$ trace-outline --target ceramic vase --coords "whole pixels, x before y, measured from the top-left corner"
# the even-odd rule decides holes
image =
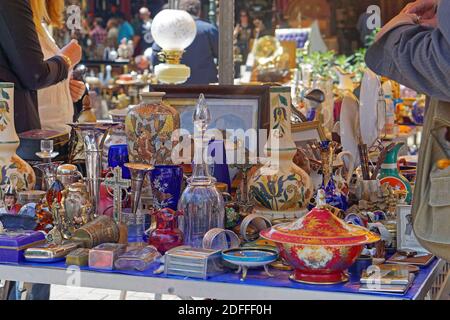
[[[176,130],[180,128],[180,117],[177,111],[162,100],[166,93],[157,92],[141,93],[142,100],[141,104],[131,108],[125,120],[125,129],[128,142],[130,161],[136,163],[142,163],[154,165],[165,165],[173,163],[171,158],[173,149],[176,145],[178,141],[172,141],[172,135]]]
[[[381,185],[386,183],[390,185],[397,192],[406,192],[406,198],[405,200],[407,204],[411,204],[413,194],[411,184],[400,172],[397,165],[398,159],[398,155],[401,149],[404,145],[404,143],[397,143],[396,147],[387,154],[386,159],[382,166],[379,178]]]
[[[16,153],[17,148],[19,147],[20,141],[15,129],[14,116],[14,83],[4,83],[0,82],[0,186],[3,187],[7,184],[12,184],[17,191],[31,190],[34,188],[36,181],[36,176],[31,166],[19,157]]]
[[[183,245],[183,234],[178,227],[178,217],[181,213],[167,208],[154,213],[153,215],[156,217],[156,228],[151,231],[149,237],[149,244],[155,246],[161,254],[164,254],[171,249]]]
[[[294,219],[300,217],[304,214],[308,204],[313,194],[313,188],[311,179],[307,173],[301,168],[294,164],[293,159],[297,152],[297,148],[291,136],[290,88],[277,87],[271,89],[271,130],[269,135],[269,139],[265,147],[265,152],[268,157],[267,162],[250,178],[249,189],[250,193],[256,201],[256,212],[272,220],[279,219]]]

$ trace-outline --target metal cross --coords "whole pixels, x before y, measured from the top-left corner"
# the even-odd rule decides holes
[[[122,167],[117,167],[113,169],[112,176],[108,178],[105,178],[104,183],[105,186],[110,188],[113,190],[114,206],[114,211],[113,215],[116,222],[122,222],[122,190],[127,190],[131,185],[131,181],[126,179],[122,178]]]

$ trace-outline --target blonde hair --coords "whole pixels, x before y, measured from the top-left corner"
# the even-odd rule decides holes
[[[65,5],[64,0],[30,0],[30,3],[33,14],[33,19],[37,28],[38,32],[42,31],[42,23],[44,22],[54,27],[62,28],[64,24],[64,9]]]

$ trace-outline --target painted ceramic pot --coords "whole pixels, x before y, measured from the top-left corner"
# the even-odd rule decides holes
[[[16,153],[17,148],[19,147],[20,141],[15,129],[14,116],[14,84],[10,83],[0,83],[0,186],[3,187],[9,183],[13,185],[17,191],[31,190],[34,188],[36,181],[36,176],[31,166],[19,157]]]
[[[398,168],[398,155],[401,149],[404,145],[404,143],[397,143],[394,149],[390,151],[387,155],[384,163],[382,164],[379,179],[381,185],[387,184],[391,186],[396,192],[403,192],[407,195],[405,200],[407,204],[411,204],[412,200],[413,193],[411,184],[400,172]]]
[[[154,165],[164,165],[173,163],[171,157],[173,148],[177,145],[177,141],[172,141],[172,135],[176,130],[180,128],[180,117],[177,111],[162,100],[166,93],[157,92],[141,93],[142,100],[141,104],[130,109],[125,121],[125,130],[128,141],[130,161],[137,163],[142,163]]]
[[[291,136],[291,129],[290,92],[290,88],[279,88],[271,89],[271,108],[272,112],[271,127],[271,131],[268,142],[265,148],[269,160],[250,178],[249,191],[254,198],[257,204],[256,212],[272,219],[283,218],[292,219],[297,218],[303,215],[310,200],[313,194],[313,189],[311,180],[308,174],[302,169],[294,164],[293,160],[297,152],[297,148]]]
[[[155,166],[154,170],[151,173],[151,183],[153,198],[153,204],[156,209],[159,210],[168,208],[173,210],[177,210],[178,203],[180,198],[183,178],[183,170],[181,166],[173,165],[167,165],[163,166]]]
[[[261,232],[261,236],[266,239],[275,242],[280,251],[280,255],[295,269],[291,279],[299,282],[317,284],[332,284],[347,281],[348,277],[345,272],[358,258],[366,244],[373,243],[380,241],[380,237],[364,228],[357,226],[349,225],[337,217],[328,210],[320,208],[315,208],[304,217],[292,223],[280,224],[269,229]]]

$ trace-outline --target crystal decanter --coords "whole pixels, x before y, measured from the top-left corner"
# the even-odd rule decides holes
[[[195,150],[192,176],[188,181],[188,185],[183,193],[179,203],[179,209],[183,214],[180,218],[180,228],[182,229],[185,239],[185,244],[194,247],[201,248],[204,235],[210,230],[214,228],[224,228],[225,213],[224,200],[222,196],[215,186],[215,180],[210,174],[208,164],[204,161],[205,157],[203,156],[208,145],[208,141],[205,137],[206,130],[211,120],[211,116],[204,95],[201,95],[193,116],[194,126],[194,137],[195,141],[194,148]]]

